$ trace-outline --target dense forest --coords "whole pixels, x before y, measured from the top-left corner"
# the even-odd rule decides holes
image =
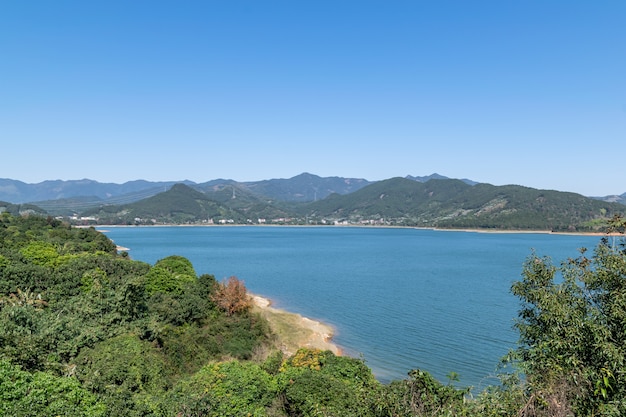
[[[448,381],[437,381],[425,370],[409,370],[406,379],[385,384],[378,382],[363,360],[312,349],[302,349],[290,357],[282,353],[268,323],[251,310],[244,285],[234,277],[221,283],[208,274],[198,276],[188,259],[172,255],[151,265],[133,260],[94,228],[77,228],[50,217],[1,214],[0,219],[0,416],[361,416],[384,417],[433,416],[616,416],[626,414],[626,248],[624,219],[616,215],[607,225],[608,233],[591,254],[585,250],[559,265],[537,254],[530,254],[512,291],[521,301],[517,326],[520,336],[519,346],[502,362],[501,383],[479,392],[456,386],[454,373]]]

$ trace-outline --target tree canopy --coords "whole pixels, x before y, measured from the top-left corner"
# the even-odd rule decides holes
[[[622,217],[614,217],[608,229],[621,235],[603,237],[591,257],[586,249],[582,248],[578,257],[566,260],[559,266],[555,266],[550,259],[533,254],[526,261],[523,272],[523,280],[514,284],[512,292],[523,301],[516,327],[520,333],[520,346],[514,354],[528,376],[529,385],[532,389],[527,407],[545,412],[549,415],[626,415],[626,375],[624,371],[626,363],[626,243],[623,238],[624,224]]]

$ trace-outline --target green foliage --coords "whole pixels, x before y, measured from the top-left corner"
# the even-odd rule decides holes
[[[163,394],[169,385],[170,378],[166,371],[166,366],[164,358],[159,349],[149,342],[140,340],[136,335],[128,334],[109,339],[96,344],[93,348],[83,349],[70,367],[85,388],[98,395],[107,406],[110,416],[118,415],[123,416],[130,414],[142,415],[146,408],[145,398],[154,395],[158,396]]]
[[[150,270],[146,275],[146,280],[145,287],[149,294],[153,294],[159,292],[166,293],[182,294],[186,284],[194,282],[196,278],[196,274],[190,261],[183,257],[179,256],[170,256],[160,260]]]
[[[159,350],[150,342],[141,340],[135,335],[129,334],[108,339],[97,344],[92,348],[83,349],[77,358],[73,361],[76,366],[76,375],[86,388],[98,393],[106,393],[115,390],[127,390],[132,392],[147,391],[159,391],[165,389],[168,384],[168,380],[165,369],[165,362]]]
[[[513,291],[523,302],[517,327],[520,333],[520,345],[516,352],[520,365],[527,375],[531,393],[530,404],[539,414],[554,415],[571,412],[577,415],[618,415],[626,412],[626,376],[623,371],[626,364],[626,247],[622,236],[618,245],[607,238],[602,239],[591,258],[586,257],[586,250],[582,249],[579,257],[565,262],[559,267],[554,266],[548,258],[541,258],[533,254],[524,265],[523,280],[513,285]]]
[[[398,416],[451,416],[462,415],[466,411],[464,397],[470,392],[466,389],[458,389],[451,385],[444,385],[432,377],[429,373],[422,370],[414,370],[408,373],[410,378],[402,381],[395,381],[383,389],[382,400],[378,407],[387,415]]]
[[[14,304],[4,302],[0,312],[0,357],[8,358],[27,369],[43,369],[47,359],[50,330],[48,323],[48,316],[37,306],[30,304]]]
[[[116,254],[116,245],[106,237],[92,228],[73,228],[51,217],[32,216],[22,217],[15,217],[3,213],[0,217],[0,248],[21,247],[33,241],[46,242],[52,244],[59,254],[70,254],[84,252],[92,252],[101,251],[112,255]]]
[[[477,398],[465,402],[466,415],[470,416],[493,417],[502,417],[506,416],[515,417],[526,415],[521,413],[527,401],[527,393],[526,389],[518,374],[505,374],[501,376],[501,381],[500,385],[488,387],[480,393]]]
[[[264,370],[268,373],[272,375],[277,375],[281,368],[282,363],[285,359],[285,356],[283,352],[279,350],[276,350],[268,356],[265,360],[261,365]]]
[[[21,417],[39,416],[44,417],[63,416],[94,417],[107,415],[106,406],[94,395],[88,392],[74,377],[60,377],[44,372],[29,373],[5,360],[0,360],[0,416]]]
[[[180,326],[186,323],[197,323],[209,317],[215,311],[215,306],[211,299],[215,288],[217,284],[213,275],[204,274],[199,277],[183,284],[181,293],[173,292],[168,293],[162,292],[155,292],[149,299],[150,313],[155,316],[162,323]]]
[[[328,374],[309,369],[305,369],[293,376],[284,389],[285,395],[285,407],[289,415],[304,416],[317,416],[321,415],[365,417],[374,415],[371,409],[370,399],[364,391],[355,386],[346,383]]]
[[[74,229],[54,220],[0,216],[0,260],[0,357],[8,358],[22,366],[25,371],[45,371],[53,375],[77,375],[82,387],[95,394],[107,408],[107,416],[163,415],[160,397],[164,397],[176,380],[189,377],[210,361],[226,357],[250,359],[261,346],[270,344],[270,332],[267,322],[255,314],[239,313],[228,316],[218,311],[211,298],[218,284],[214,277],[206,274],[197,278],[191,263],[183,257],[173,256],[160,260],[154,267],[117,255],[117,251],[107,251],[106,238],[91,229]],[[155,272],[167,278],[161,281],[149,275]]]
[[[165,326],[158,335],[158,340],[163,349],[174,372],[183,374],[195,372],[203,365],[210,360],[218,360],[224,357],[230,357],[245,360],[251,359],[257,349],[270,343],[270,329],[266,321],[254,314],[249,314],[230,316],[215,313],[200,323],[177,326]]]
[[[266,410],[272,405],[277,394],[277,385],[273,377],[262,369],[259,365],[250,362],[228,361],[227,362],[213,363],[206,365],[191,377],[180,382],[174,389],[168,402],[174,404],[171,414],[214,416],[216,417],[267,416]]]
[[[375,416],[374,402],[378,385],[371,372],[362,361],[352,358],[335,356],[332,352],[312,349],[300,349],[295,355],[286,361],[277,377],[285,399],[284,407],[289,415],[302,416],[334,415],[341,416]]]
[[[81,279],[81,290],[88,293],[94,291],[101,291],[103,287],[107,287],[109,284],[108,278],[106,274],[101,268],[96,268],[91,270],[84,272]]]
[[[26,260],[35,264],[48,267],[57,267],[60,261],[60,255],[52,244],[41,241],[35,241],[31,242],[21,250],[22,255],[26,258]]]

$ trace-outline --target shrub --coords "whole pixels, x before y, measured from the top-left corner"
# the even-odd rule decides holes
[[[49,373],[41,372],[30,373],[5,360],[0,360],[0,416],[24,417],[37,416],[76,416],[95,417],[107,415],[105,405],[97,400],[96,396],[85,390],[75,378],[55,376]]]

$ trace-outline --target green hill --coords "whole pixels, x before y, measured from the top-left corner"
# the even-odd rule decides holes
[[[82,215],[97,217],[100,223],[123,224],[168,223],[182,224],[187,223],[208,222],[211,218],[216,221],[231,219],[235,222],[242,222],[246,220],[243,214],[220,203],[209,199],[206,195],[183,184],[176,184],[169,190],[131,204],[121,205],[108,205],[87,211]]]
[[[38,206],[33,204],[13,204],[8,202],[0,201],[0,213],[8,213],[13,215],[36,214],[46,214],[45,210]]]
[[[349,195],[333,195],[322,201],[308,204],[305,210],[310,218],[344,220],[354,223],[381,222],[397,225],[420,226],[447,228],[529,229],[561,231],[592,231],[604,220],[616,213],[625,212],[623,205],[595,200],[578,194],[547,190],[539,190],[515,185],[497,186],[486,184],[469,185],[461,180],[432,180],[422,183],[402,178],[392,178],[366,187]]]
[[[84,212],[83,216],[97,217],[99,224],[163,224],[212,223],[245,224],[252,221],[257,222],[259,216],[284,216],[286,212],[280,208],[280,204],[273,205],[264,201],[247,190],[239,188],[235,185],[228,185],[216,188],[206,193],[198,191],[184,184],[176,184],[169,190],[131,204],[121,205],[107,205]]]
[[[375,220],[384,219],[412,223],[431,218],[430,213],[438,213],[447,201],[471,187],[460,180],[433,180],[423,183],[399,177],[375,183],[351,194],[342,196],[335,194],[324,200],[309,204],[307,208],[309,216],[316,217],[347,218],[351,220]]]

